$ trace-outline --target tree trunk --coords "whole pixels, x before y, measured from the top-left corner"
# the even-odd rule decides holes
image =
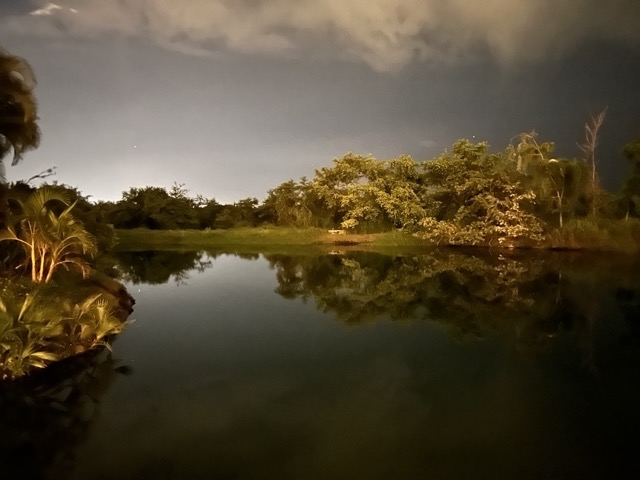
[[[563,192],[557,191],[558,208],[559,212],[559,226],[562,230],[563,226],[563,210],[562,212],[563,206],[563,202],[562,204],[563,196]]]

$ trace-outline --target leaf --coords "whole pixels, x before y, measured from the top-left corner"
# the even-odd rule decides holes
[[[29,357],[34,357],[38,359],[50,361],[57,361],[59,358],[59,356],[51,352],[43,351],[37,351],[39,352],[32,353]]]

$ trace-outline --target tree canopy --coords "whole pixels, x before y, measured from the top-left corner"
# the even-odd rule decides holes
[[[23,153],[38,146],[40,138],[40,132],[38,127],[37,102],[33,92],[37,82],[31,66],[23,59],[0,49],[0,181],[6,181],[2,161],[9,153],[13,154],[12,164],[16,164],[22,157]]]

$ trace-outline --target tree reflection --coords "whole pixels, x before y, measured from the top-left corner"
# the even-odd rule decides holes
[[[67,478],[74,463],[74,452],[85,437],[91,423],[97,417],[101,398],[119,374],[130,373],[129,367],[118,365],[107,348],[77,357],[71,358],[32,375],[12,382],[0,382],[0,430],[2,434],[0,442],[0,464],[2,468],[0,478]]]
[[[213,265],[210,257],[203,252],[191,251],[182,252],[168,251],[142,251],[138,252],[118,252],[115,258],[119,279],[134,284],[150,284],[155,285],[168,283],[171,278],[178,284],[185,284],[189,278],[189,273],[194,270],[202,272]]]
[[[627,320],[628,328],[633,331],[639,308],[638,278],[640,259],[626,256],[572,254],[566,252],[449,249],[418,255],[386,255],[367,252],[336,251],[320,255],[262,254],[275,273],[278,284],[275,292],[286,299],[300,299],[314,303],[319,310],[332,315],[349,326],[384,318],[400,321],[422,320],[436,322],[461,340],[482,338],[492,335],[503,335],[522,354],[535,353],[567,339],[578,350],[587,367],[597,374],[594,344],[597,331],[612,309]],[[116,260],[122,278],[132,283],[160,284],[173,278],[179,285],[187,280],[191,271],[205,271],[222,252],[154,252],[120,253]],[[248,260],[257,260],[261,255],[253,253],[235,256]]]
[[[632,286],[637,279],[619,274],[628,271],[629,258],[597,260],[567,254],[535,254],[531,252],[491,252],[447,250],[416,256],[388,256],[369,253],[350,253],[343,256],[335,255],[309,256],[265,255],[278,280],[277,293],[287,299],[313,300],[319,310],[331,313],[346,324],[358,324],[383,317],[399,320],[422,319],[440,323],[460,338],[484,337],[493,332],[512,336],[517,348],[523,352],[540,350],[560,333],[574,335],[588,365],[593,365],[593,334],[597,319],[603,315],[605,305],[622,285]],[[634,311],[633,302],[627,302],[626,311]]]
[[[413,318],[417,315],[436,320],[460,320],[460,330],[482,331],[477,324],[498,306],[519,311],[533,303],[531,297],[521,294],[519,290],[528,281],[541,274],[542,262],[530,262],[526,265],[516,259],[502,255],[482,257],[472,255],[444,254],[393,257],[368,253],[355,253],[344,256],[297,257],[274,255],[266,255],[280,284],[276,292],[286,298],[313,298],[320,310],[333,312],[346,323],[358,323],[386,315],[396,320]]]

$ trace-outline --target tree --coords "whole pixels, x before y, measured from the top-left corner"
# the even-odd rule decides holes
[[[206,199],[203,197],[196,199],[197,207],[197,214],[199,226],[200,229],[213,228],[215,224],[218,215],[223,210],[224,206],[220,204],[214,199]]]
[[[90,202],[90,195],[85,196],[78,188],[56,182],[49,184],[44,184],[39,188],[46,187],[61,193],[69,202],[75,204],[73,211],[74,218],[80,222],[88,232],[96,238],[99,251],[109,250],[114,245],[116,240],[113,228],[107,220],[108,212],[112,209],[113,203],[100,201],[95,203]],[[37,188],[31,186],[26,182],[19,181],[12,184],[9,189],[9,196],[24,199]]]
[[[563,223],[564,213],[573,213],[572,207],[576,204],[576,200],[583,190],[585,177],[583,164],[574,161],[563,159],[550,159],[543,168],[547,181],[545,186],[554,200],[552,211],[558,214],[559,227],[563,229]]]
[[[507,154],[490,154],[486,142],[474,144],[463,138],[453,145],[452,153],[446,152],[439,157],[425,164],[425,179],[431,215],[422,219],[423,236],[438,243],[477,245],[495,243],[508,246],[517,241],[537,241],[542,239],[542,222],[525,207],[535,199],[533,191],[524,187],[520,180],[522,176]]]
[[[186,196],[186,190],[180,185],[175,185],[170,194],[163,188],[157,187],[132,188],[127,192],[123,192],[123,198],[117,204],[112,213],[112,223],[117,228],[138,228],[143,227],[151,229],[181,229],[198,228],[199,222],[196,209],[193,200]]]
[[[408,156],[404,155],[394,159],[381,161],[369,156],[363,156],[350,153],[341,158],[334,160],[334,166],[316,171],[316,175],[310,185],[315,195],[324,201],[327,210],[335,212],[343,228],[387,228],[391,227],[412,229],[416,227],[426,214],[423,203],[424,188],[421,179],[420,167]]]
[[[412,230],[416,229],[427,214],[424,202],[425,190],[421,168],[410,156],[402,155],[399,157],[383,162],[384,168],[384,175],[379,177],[374,183],[376,200],[385,213],[386,217],[394,227]]]
[[[623,154],[631,165],[631,171],[622,188],[622,195],[626,210],[625,217],[627,220],[630,215],[638,217],[640,214],[640,137],[625,145],[623,149]]]
[[[506,155],[516,166],[516,170],[520,175],[518,180],[535,194],[534,212],[544,220],[549,221],[557,215],[559,225],[562,229],[565,214],[576,214],[586,203],[585,199],[589,188],[586,163],[575,160],[553,158],[555,146],[553,142],[538,142],[536,132],[525,133],[518,135],[519,141],[516,145],[509,145],[505,151]]]
[[[591,169],[591,182],[592,204],[592,213],[595,215],[597,208],[597,200],[600,190],[599,179],[597,173],[597,161],[595,153],[598,145],[598,139],[599,131],[605,119],[607,109],[606,108],[596,115],[592,115],[590,120],[585,123],[585,139],[584,143],[578,145],[585,155],[585,160]]]
[[[282,226],[290,226],[302,228],[308,227],[312,225],[312,212],[307,203],[307,193],[306,182],[297,183],[293,179],[283,183],[274,189],[268,191],[268,195],[261,207],[263,211],[271,210],[276,224]]]
[[[192,202],[189,196],[189,191],[184,183],[180,183],[174,182],[168,193],[170,197],[179,200],[187,201]]]
[[[334,160],[334,166],[330,168],[323,168],[316,171],[311,187],[317,196],[323,200],[329,210],[335,210],[341,218],[341,227],[346,228],[354,228],[360,224],[378,225],[384,221],[382,209],[377,202],[373,183],[380,177],[384,175],[384,168],[383,164],[371,156],[364,156],[352,153],[348,153],[341,158]]]
[[[31,193],[25,200],[17,198],[13,199],[17,212],[9,218],[7,227],[0,234],[0,241],[16,241],[22,246],[25,256],[25,266],[30,267],[32,281],[40,283],[48,283],[56,270],[60,267],[68,268],[72,266],[79,268],[85,277],[90,269],[85,257],[94,255],[97,251],[95,240],[73,216],[72,211],[77,203],[71,203],[64,193],[49,187],[43,187]]]
[[[6,181],[2,159],[12,151],[13,155],[12,166],[21,160],[23,153],[38,146],[40,138],[40,132],[38,127],[37,104],[33,91],[36,85],[35,77],[31,68],[24,59],[10,54],[0,49],[0,182]]]
[[[229,205],[222,205],[215,219],[214,228],[226,229],[238,227],[255,227],[257,224],[258,205],[259,205],[257,198],[249,197]]]
[[[540,164],[546,164],[550,158],[555,148],[554,142],[545,142],[539,143],[537,140],[538,134],[534,131],[530,132],[524,132],[516,137],[520,139],[517,145],[512,144],[507,147],[506,152],[507,156],[512,160],[516,162],[516,170],[526,175],[535,176]]]

